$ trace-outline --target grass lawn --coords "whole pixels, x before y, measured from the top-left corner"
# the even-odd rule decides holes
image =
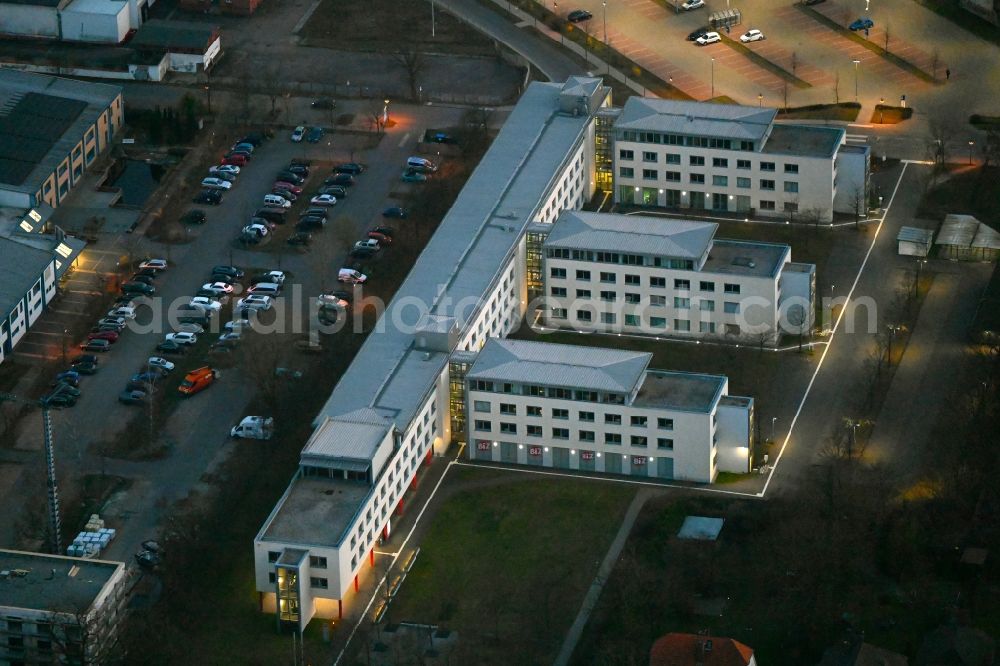
[[[511,471],[511,484],[458,491],[441,506],[422,541],[420,555],[388,611],[388,622],[408,621],[440,624],[458,632],[465,651],[476,656],[476,663],[528,664],[550,663],[564,636],[636,490],[620,484],[546,478],[532,479]],[[454,470],[444,486],[494,479],[481,476],[481,470]]]
[[[785,109],[779,109],[778,119],[828,120],[852,122],[856,120],[861,108],[861,104],[846,102],[837,104],[814,105],[799,107],[792,107]]]
[[[1000,211],[995,204],[1000,198],[1000,168],[994,167],[984,170],[980,168],[961,166],[952,171],[949,178],[931,188],[925,195],[918,209],[917,216],[924,219],[941,220],[949,213],[971,215],[994,228],[1000,228]],[[953,160],[964,159],[964,156],[954,155]]]
[[[323,0],[300,34],[313,46],[327,45],[342,49],[363,51],[368,50],[384,52],[389,44],[389,51],[445,52],[454,54],[493,55],[495,51],[492,40],[455,18],[439,7],[435,14],[434,37],[432,37],[430,6],[427,2],[400,2],[393,0],[370,0],[364,3],[341,2],[336,0]]]

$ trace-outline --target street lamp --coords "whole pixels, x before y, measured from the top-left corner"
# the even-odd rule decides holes
[[[919,289],[919,283],[922,266],[927,263],[925,259],[918,259],[917,261],[916,278],[914,284],[914,296],[918,295]]]
[[[430,4],[431,8],[432,30],[432,38],[436,36],[436,32],[435,9],[435,0],[431,0]]]
[[[889,332],[889,337],[887,353],[887,365],[891,367],[892,363],[892,342],[896,333],[904,328],[900,325],[888,324],[887,328]]]
[[[855,66],[855,101],[858,102],[859,100],[859,86],[858,82],[859,76],[859,66],[861,62],[859,59],[854,59],[853,62]]]
[[[879,115],[880,119],[878,123],[883,124],[884,112],[884,97],[880,97],[879,104]]]
[[[389,112],[388,110],[390,101],[387,97],[385,100],[384,98],[383,119],[383,128],[387,128],[389,119]]]
[[[975,143],[974,140],[969,139],[968,143],[969,149],[969,165],[972,165],[973,153],[973,148]]]
[[[763,97],[762,93],[758,93],[759,108],[762,108],[762,103]]]
[[[775,426],[777,419],[778,421],[777,417],[772,417],[771,432],[771,441],[774,442],[775,440]]]
[[[714,99],[714,64],[715,60],[714,56],[711,60],[711,98]]]
[[[607,5],[607,0],[602,0],[603,14],[603,25],[604,43],[606,44],[608,43],[607,32],[606,11]]]

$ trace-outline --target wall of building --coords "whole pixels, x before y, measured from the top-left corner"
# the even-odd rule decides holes
[[[119,44],[124,40],[130,29],[129,9],[127,3],[122,3],[115,13],[98,13],[82,9],[73,11],[72,6],[62,12],[63,40],[93,43],[106,43]]]
[[[0,3],[0,34],[15,35],[25,37],[33,37],[58,39],[60,35],[59,16],[56,7],[48,7],[8,3]]]
[[[864,150],[856,150],[852,145],[852,150],[842,150],[838,153],[836,161],[837,179],[837,191],[834,199],[833,206],[835,212],[862,216],[866,216],[868,207],[868,187],[870,167],[870,152],[866,146]]]
[[[718,471],[737,473],[746,473],[750,472],[753,429],[753,408],[752,402],[748,405],[720,404],[717,411],[717,446],[718,452],[717,465]]]
[[[814,265],[809,265],[810,270],[801,270],[802,264],[797,264],[796,269],[783,271],[781,275],[781,295],[779,303],[779,310],[783,319],[783,324],[791,327],[792,332],[808,333],[812,328],[815,322],[816,274]]]

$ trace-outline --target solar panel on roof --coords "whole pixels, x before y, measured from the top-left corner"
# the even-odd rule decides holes
[[[42,161],[55,144],[88,106],[86,102],[41,93],[29,92],[20,97],[15,104],[5,108],[0,120],[0,182],[12,185],[22,185],[35,165]]]

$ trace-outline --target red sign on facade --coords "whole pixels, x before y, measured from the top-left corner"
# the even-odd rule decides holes
[[[645,465],[647,461],[647,458],[643,456],[632,456],[632,465],[638,466]]]
[[[542,456],[542,447],[538,446],[529,446],[528,452],[530,456]]]
[[[581,454],[581,460],[593,460],[594,458],[594,452],[590,451],[582,451]]]
[[[477,451],[488,451],[491,447],[491,443],[488,441],[479,440],[477,443]]]

